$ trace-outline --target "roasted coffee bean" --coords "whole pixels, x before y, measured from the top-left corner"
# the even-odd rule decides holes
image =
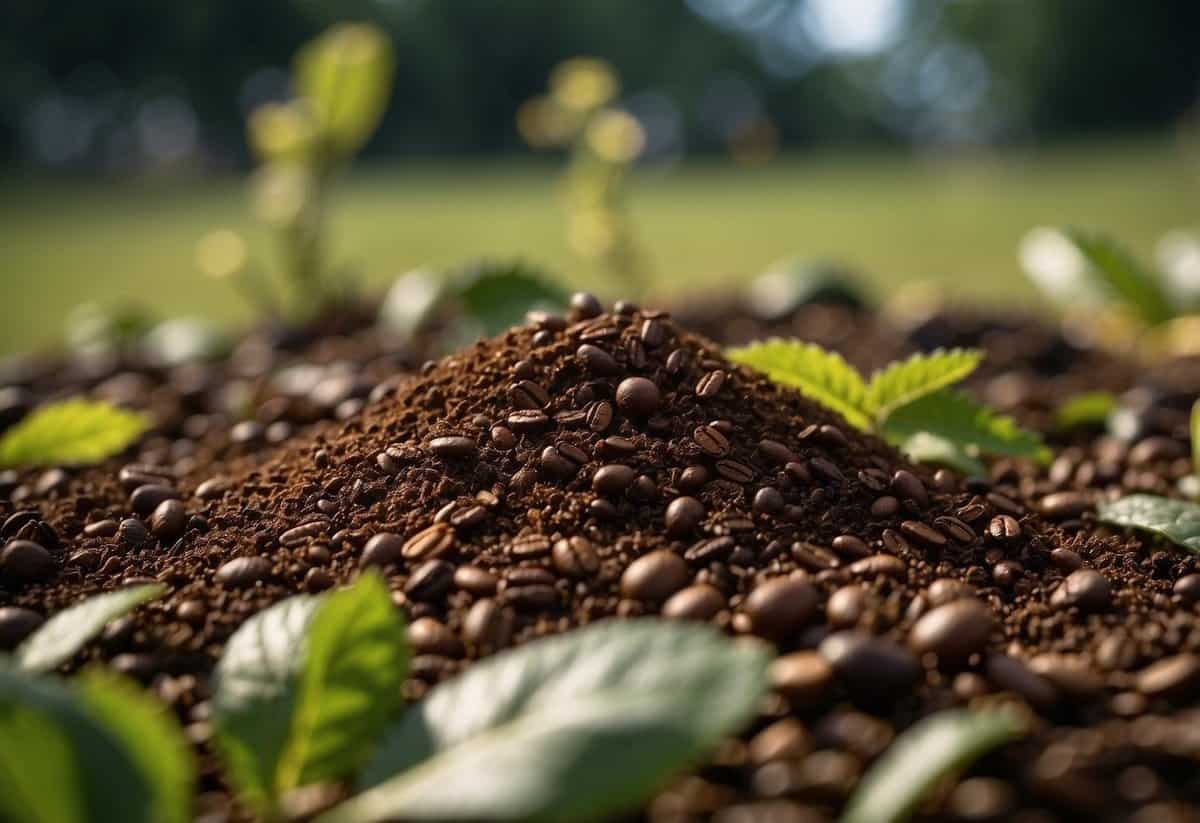
[[[992,576],[995,583],[1002,588],[1012,588],[1024,573],[1024,567],[1019,562],[1011,560],[1005,560],[995,565],[992,570]]]
[[[889,518],[894,516],[898,513],[900,508],[899,501],[893,496],[888,495],[879,498],[874,501],[870,508],[870,512],[873,517],[880,518]]]
[[[576,355],[589,371],[595,374],[603,376],[613,375],[619,372],[619,365],[613,356],[603,349],[593,344],[584,343],[577,348]]]
[[[840,559],[827,549],[807,542],[800,541],[793,544],[791,548],[792,556],[801,567],[813,571],[820,571],[834,569],[841,565]]]
[[[423,617],[410,622],[406,632],[408,641],[416,654],[434,654],[451,658],[461,657],[463,653],[462,644],[450,629],[438,620],[428,617]]]
[[[743,484],[751,482],[755,476],[753,468],[746,464],[730,459],[724,459],[716,461],[716,469],[719,476],[734,483]]]
[[[1173,587],[1173,591],[1184,603],[1188,604],[1200,602],[1200,574],[1193,573],[1182,577],[1177,580]]]
[[[399,474],[403,467],[403,462],[394,455],[396,454],[385,451],[377,454],[375,462],[379,470],[385,474],[390,475],[394,475]]]
[[[641,370],[646,368],[648,364],[648,357],[646,347],[640,340],[635,338],[627,341],[625,347],[626,359],[630,367],[636,370]]]
[[[1040,499],[1038,508],[1044,516],[1054,519],[1066,519],[1077,518],[1092,508],[1092,504],[1086,495],[1076,492],[1055,492]]]
[[[440,599],[452,586],[454,569],[450,563],[439,559],[431,559],[424,562],[414,570],[404,587],[404,594],[413,601],[432,602]]]
[[[808,462],[809,468],[819,476],[829,481],[840,483],[844,481],[844,476],[840,469],[832,462],[822,457],[815,457]]]
[[[572,443],[564,441],[560,441],[554,445],[560,455],[578,466],[582,466],[588,462],[590,458],[587,453],[577,446]]]
[[[639,331],[639,340],[648,348],[656,348],[660,346],[665,342],[667,335],[667,327],[663,320],[652,318],[643,321]]]
[[[690,359],[689,353],[686,349],[680,348],[671,352],[666,361],[665,369],[669,375],[678,375],[687,369]]]
[[[766,461],[774,465],[784,465],[799,460],[793,451],[782,443],[769,439],[762,439],[757,446],[758,454],[762,456]]]
[[[161,485],[170,486],[172,482],[172,473],[168,468],[164,467],[135,464],[130,464],[121,468],[118,472],[118,482],[130,493],[140,486],[147,485]]]
[[[686,537],[696,529],[704,519],[705,509],[702,503],[695,498],[688,496],[683,496],[675,499],[667,507],[665,515],[665,525],[668,536],[676,538]]]
[[[463,622],[463,637],[481,654],[492,653],[508,646],[513,634],[515,618],[512,610],[502,605],[494,599],[483,599],[476,602],[467,613]]]
[[[661,401],[661,397],[658,387],[652,381],[642,377],[629,377],[620,382],[616,391],[616,401],[621,410],[628,414],[638,417],[648,417],[659,409]]]
[[[580,320],[593,318],[599,316],[603,311],[601,304],[595,296],[589,293],[580,291],[572,294],[569,304],[572,316]]]
[[[777,515],[784,509],[785,501],[779,490],[773,487],[768,486],[760,488],[756,493],[752,505],[754,512],[760,515]]]
[[[818,429],[817,434],[817,440],[827,446],[838,448],[846,448],[848,445],[848,441],[843,431],[838,427],[828,424],[821,424]]]
[[[150,534],[144,523],[136,518],[126,518],[118,525],[117,539],[124,546],[128,548],[136,548],[142,546],[150,540]]]
[[[317,568],[310,568],[305,574],[303,583],[305,591],[312,593],[317,593],[328,590],[334,586],[336,582],[334,578],[328,572],[323,569]]]
[[[567,429],[574,429],[585,428],[587,425],[587,415],[585,410],[566,410],[554,414],[554,421],[560,428]]]
[[[1069,573],[1082,568],[1084,562],[1081,556],[1073,550],[1059,547],[1051,551],[1050,558],[1052,563],[1061,570]]]
[[[725,597],[714,587],[707,584],[698,584],[682,589],[669,597],[662,607],[662,616],[670,619],[704,621],[710,620],[726,607]]]
[[[460,506],[449,517],[449,524],[458,531],[464,532],[479,526],[487,519],[487,511],[483,506],[477,505],[470,506]]]
[[[563,538],[555,541],[552,551],[552,558],[555,568],[562,574],[568,577],[583,579],[594,575],[600,567],[600,560],[590,540],[582,536],[576,536],[569,538]]]
[[[770,665],[769,676],[772,688],[786,697],[799,707],[807,707],[817,705],[829,694],[834,678],[834,670],[825,657],[818,653],[807,651],[799,651],[776,658]]]
[[[522,558],[540,557],[550,553],[552,544],[549,538],[540,534],[528,534],[517,537],[508,547],[508,552],[515,557]]]
[[[866,589],[857,585],[849,585],[836,590],[830,596],[826,605],[826,618],[831,625],[836,628],[850,628],[857,624],[866,612],[869,605],[869,597]]]
[[[83,532],[86,537],[111,537],[116,535],[119,527],[118,521],[111,519],[105,519],[90,524],[84,527]]]
[[[220,477],[214,477],[201,482],[196,488],[194,493],[197,498],[205,501],[218,499],[230,490],[230,483],[226,478]]]
[[[519,611],[530,612],[535,612],[558,607],[560,603],[560,596],[553,585],[545,584],[535,584],[531,585],[510,586],[504,590],[504,600]]]
[[[610,501],[600,498],[596,498],[590,502],[588,508],[590,513],[597,518],[603,520],[616,520],[619,514],[618,509]]]
[[[932,582],[926,591],[929,603],[933,606],[940,606],[962,598],[972,597],[974,593],[973,587],[969,584],[953,578],[940,578]]]
[[[612,405],[606,401],[597,401],[590,406],[587,411],[587,423],[589,428],[595,432],[601,432],[607,430],[612,422],[614,413]]]
[[[819,653],[832,667],[838,678],[857,701],[869,704],[892,703],[907,694],[916,683],[921,670],[916,660],[908,651],[888,640],[856,631],[844,631],[831,635],[820,643]]]
[[[236,558],[223,564],[216,573],[215,580],[222,585],[233,588],[245,588],[265,579],[271,575],[272,569],[270,561],[260,556],[249,556]]]
[[[188,516],[183,504],[178,500],[165,500],[157,506],[149,522],[151,533],[163,543],[170,543],[182,536],[187,526]]]
[[[456,568],[453,579],[455,586],[476,596],[492,596],[497,590],[499,580],[495,575],[477,566],[466,565]]]
[[[592,478],[592,488],[598,494],[610,497],[620,496],[633,482],[636,476],[635,470],[627,466],[616,464],[608,464],[597,469]]]
[[[722,536],[699,541],[688,549],[683,556],[685,560],[692,563],[702,564],[725,558],[732,554],[736,546],[734,539],[727,536]]]
[[[327,522],[322,519],[305,523],[284,531],[279,537],[280,544],[287,547],[299,546],[321,535],[327,526]]]
[[[906,553],[910,551],[911,547],[907,541],[901,533],[892,529],[885,529],[882,534],[882,542],[887,550],[896,554]]]
[[[933,609],[922,616],[913,627],[909,635],[909,645],[917,655],[934,654],[940,663],[959,663],[985,648],[995,621],[991,610],[978,600],[963,598]]]
[[[429,443],[429,448],[437,456],[443,459],[464,459],[474,457],[477,451],[475,443],[471,438],[460,436],[443,436],[434,438]]]
[[[516,437],[513,431],[505,426],[498,425],[493,427],[490,432],[491,441],[493,446],[500,451],[509,451],[516,447],[517,443]]]
[[[130,503],[135,513],[144,517],[149,516],[157,507],[161,503],[167,500],[180,498],[177,490],[170,486],[155,484],[148,484],[137,487],[130,496]]]
[[[771,579],[756,586],[746,598],[743,609],[749,618],[754,633],[777,642],[785,640],[792,636],[814,616],[817,610],[818,596],[815,588],[807,579],[791,577]]]
[[[544,429],[551,422],[548,416],[538,409],[522,409],[509,414],[505,421],[509,429],[513,432],[524,435],[536,434]],[[517,445],[514,437],[513,446]],[[495,437],[495,429],[492,436]]]
[[[1043,708],[1053,705],[1058,697],[1056,688],[1047,680],[1034,672],[1023,661],[1001,654],[988,655],[985,670],[987,678],[996,688],[1017,694],[1033,706]]]
[[[6,544],[0,552],[0,575],[19,581],[38,581],[52,576],[55,570],[55,563],[49,552],[41,545],[30,540],[16,539]]]
[[[866,576],[873,576],[884,575],[904,580],[906,569],[905,563],[899,558],[884,554],[876,554],[857,560],[848,567],[851,574]]]
[[[1151,436],[1140,441],[1129,450],[1128,457],[1128,463],[1133,466],[1146,466],[1156,462],[1173,460],[1184,457],[1188,454],[1188,450],[1184,443],[1169,437],[1159,436]]]
[[[518,409],[541,410],[549,406],[551,399],[545,389],[535,382],[528,380],[522,380],[512,386],[509,393],[511,401]]]
[[[851,559],[860,559],[869,555],[870,550],[866,543],[859,538],[852,535],[841,535],[833,539],[831,546],[835,552],[844,557]]]
[[[0,610],[0,651],[8,652],[13,650],[31,634],[43,624],[44,618],[37,613],[29,609],[13,606],[2,606]]]
[[[1010,515],[997,515],[991,519],[988,525],[988,534],[992,539],[1003,542],[1008,542],[1018,539],[1022,533],[1021,527],[1018,521]]]
[[[1071,655],[1050,653],[1038,655],[1029,661],[1030,668],[1068,696],[1089,699],[1096,697],[1104,690],[1106,684],[1103,676],[1092,668],[1088,661]]]
[[[388,532],[383,532],[374,535],[366,542],[360,560],[361,566],[389,567],[400,563],[404,557],[405,541],[398,535]]]
[[[900,525],[900,531],[906,537],[930,548],[944,548],[947,544],[947,537],[928,525],[919,521],[905,520]]]
[[[923,483],[917,476],[905,469],[899,469],[893,475],[891,481],[891,488],[900,499],[912,501],[922,508],[928,506],[929,502],[928,493]]]
[[[620,585],[622,595],[628,599],[660,603],[688,584],[691,574],[683,558],[667,550],[656,550],[633,561],[622,574]]]
[[[1151,698],[1163,697],[1178,700],[1188,700],[1200,694],[1200,656],[1190,653],[1185,653],[1157,660],[1137,674],[1137,691]]]
[[[934,519],[934,526],[955,542],[961,545],[968,545],[975,540],[975,533],[967,524],[955,517],[947,516],[942,516]]]
[[[431,526],[417,533],[408,539],[402,546],[401,553],[404,558],[411,560],[421,560],[441,557],[452,551],[456,545],[456,538],[453,530],[449,525],[439,523]]]
[[[703,375],[697,383],[695,392],[697,396],[705,399],[712,398],[718,395],[726,382],[726,373],[722,370],[713,370]]]
[[[578,465],[562,455],[555,446],[546,446],[539,455],[539,467],[542,474],[553,480],[566,480],[574,476],[578,470]]]
[[[1081,569],[1071,573],[1055,591],[1051,598],[1051,603],[1061,607],[1077,607],[1084,611],[1101,611],[1108,607],[1111,595],[1111,588],[1108,579],[1098,572],[1090,569]]]
[[[790,717],[776,721],[753,737],[747,747],[751,762],[758,765],[778,761],[800,761],[813,750],[813,742],[803,723],[795,718]],[[720,819],[728,823],[750,823],[754,821],[773,820],[775,816],[770,805],[758,810],[753,806],[734,807],[725,809]],[[744,814],[739,813],[739,808],[745,810]]]
[[[678,483],[680,490],[687,492],[697,492],[709,481],[709,472],[704,466],[694,465],[687,467],[680,473]]]
[[[630,457],[636,454],[637,450],[636,444],[628,438],[617,436],[613,436],[603,439],[597,446],[598,455],[603,458],[612,459],[621,459]]]
[[[727,437],[716,428],[710,425],[702,425],[693,430],[692,440],[707,454],[716,457],[722,457],[728,454],[730,445]]]
[[[972,502],[958,509],[956,515],[960,520],[972,525],[988,515],[988,509],[985,505],[976,502]]]

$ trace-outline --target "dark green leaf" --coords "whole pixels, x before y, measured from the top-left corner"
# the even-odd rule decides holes
[[[143,415],[119,409],[106,403],[77,399],[42,406],[0,436],[0,465],[12,467],[44,465],[90,464],[99,462],[122,451],[136,440],[149,427],[149,420]]]
[[[392,819],[595,819],[633,805],[749,720],[765,690],[767,655],[762,646],[730,641],[709,627],[650,621],[611,621],[531,644],[475,664],[463,675],[436,688],[423,703],[409,710],[387,736],[362,778],[365,792],[321,818],[321,823],[359,823]]]
[[[1098,516],[1101,521],[1114,525],[1157,534],[1194,553],[1200,553],[1200,504],[1145,494],[1137,494],[1124,497],[1114,502],[1101,503],[1098,507]]]
[[[526,313],[535,309],[560,309],[566,305],[568,295],[540,272],[520,262],[502,263],[483,262],[473,265],[455,277],[451,285],[450,293],[469,319],[479,324],[486,335],[496,335],[524,322]]]
[[[20,645],[15,654],[19,667],[31,671],[49,671],[67,661],[88,642],[100,633],[108,623],[144,603],[159,597],[166,591],[162,584],[149,584],[131,587],[91,597],[54,615]]]
[[[1097,391],[1076,395],[1068,399],[1056,408],[1054,413],[1055,427],[1063,430],[1086,426],[1103,427],[1117,404],[1117,399],[1111,392]]]
[[[1102,235],[1069,228],[1065,233],[1088,262],[1090,269],[1104,284],[1110,292],[1136,310],[1143,322],[1151,326],[1170,320],[1175,313],[1172,303],[1157,275],[1144,267],[1129,253],[1115,241]]]
[[[918,433],[926,433],[953,443],[968,454],[977,453],[1045,459],[1048,454],[1039,436],[1018,426],[1012,418],[997,414],[959,391],[942,390],[895,410],[884,423],[885,436],[893,443],[902,444]]]
[[[928,353],[918,353],[874,373],[869,382],[863,407],[874,419],[877,424],[881,423],[897,410],[961,381],[977,368],[983,357],[982,351],[964,349],[938,350]]]
[[[77,762],[68,734],[53,718],[28,706],[0,701],[0,741],[6,741],[0,748],[0,819],[28,823],[85,823],[84,800],[81,789],[81,764]]]
[[[1022,735],[1026,727],[1016,712],[997,709],[985,711],[948,710],[925,719],[903,733],[865,775],[843,813],[840,823],[899,823],[906,820],[939,781],[963,769],[983,754]]]

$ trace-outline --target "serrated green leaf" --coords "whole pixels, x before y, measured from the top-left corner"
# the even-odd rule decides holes
[[[0,741],[21,741],[20,745],[0,744],[0,819],[28,823],[85,823],[83,798],[80,790],[80,764],[76,762],[67,733],[54,719],[28,706],[0,701]]]
[[[900,823],[907,820],[936,784],[945,778],[960,771],[990,750],[1018,738],[1025,733],[1025,725],[1015,712],[1001,709],[983,711],[949,710],[930,716],[904,732],[869,770],[848,803],[840,823]]]
[[[34,411],[0,437],[0,466],[13,467],[46,465],[93,464],[119,453],[135,441],[149,426],[149,420],[144,415],[119,409],[106,403],[76,399],[45,405]]]
[[[1067,399],[1055,409],[1054,418],[1056,428],[1063,430],[1086,426],[1104,426],[1110,414],[1117,405],[1117,399],[1111,392],[1098,391],[1079,394]]]
[[[638,803],[668,776],[687,765],[749,720],[767,687],[767,654],[761,646],[729,641],[711,627],[647,621],[607,621],[561,636],[539,641],[475,664],[463,675],[434,689],[424,702],[409,710],[387,735],[360,781],[367,790],[319,819],[320,823],[361,823],[394,819],[536,819],[575,820],[599,818]]]
[[[1200,553],[1200,504],[1145,494],[1136,494],[1123,497],[1116,501],[1101,503],[1097,509],[1098,518],[1103,522],[1118,526],[1149,532],[1160,536],[1194,553]]]
[[[567,304],[568,294],[536,269],[519,262],[495,263],[486,261],[472,265],[453,279],[450,286],[450,295],[459,305],[469,320],[475,321],[486,335],[495,335],[523,322],[527,312],[536,309],[560,309]]]
[[[969,453],[1035,458],[1043,461],[1049,455],[1038,435],[1023,429],[1011,418],[994,412],[960,391],[942,390],[896,410],[884,423],[884,434],[892,443],[903,444],[918,433],[927,433],[950,442]]]
[[[280,768],[278,783],[281,791],[309,783],[343,778],[362,764],[380,729],[402,703],[401,687],[406,676],[409,654],[404,625],[383,582],[374,574],[364,575],[354,586],[331,595],[323,601],[310,624],[305,663],[287,746]]]
[[[108,623],[146,602],[160,597],[166,590],[162,584],[150,584],[131,587],[91,597],[52,616],[19,646],[15,653],[18,666],[28,671],[49,671],[67,661],[88,642],[100,633]]]
[[[344,23],[336,25],[302,48],[295,60],[294,80],[298,93],[312,111],[322,133],[336,152],[341,155],[351,154],[361,148],[378,126],[389,101],[394,71],[394,55],[387,33],[372,24]]]
[[[900,450],[910,459],[917,463],[946,466],[955,469],[969,477],[984,477],[987,473],[986,467],[980,460],[973,456],[961,445],[945,438],[922,431],[912,435],[899,444]]]
[[[87,671],[78,681],[82,700],[90,715],[122,745],[146,780],[154,797],[153,819],[158,823],[184,823],[192,819],[191,800],[194,783],[194,767],[192,751],[174,717],[164,705],[126,679],[106,670],[97,668]]]
[[[12,721],[22,726],[54,727],[54,740],[45,752],[50,761],[42,763],[34,773],[25,772],[25,760],[33,754],[10,743],[7,734],[1,736],[6,742],[0,748],[14,750],[17,759],[0,756],[0,769],[12,769],[0,777],[0,787],[22,786],[22,794],[30,790],[62,793],[71,799],[63,801],[62,808],[81,809],[81,819],[93,823],[158,823],[156,796],[137,761],[126,749],[121,739],[114,735],[88,711],[79,699],[56,681],[0,664],[0,729]],[[63,745],[69,748],[72,769],[62,751]],[[6,809],[7,797],[0,801],[0,809]],[[11,816],[16,820],[27,819],[19,813]],[[52,778],[54,782],[44,786],[41,781]]]
[[[842,415],[850,424],[863,431],[869,431],[874,427],[866,402],[867,387],[860,374],[837,353],[827,351],[818,345],[796,340],[773,339],[727,350],[726,355],[730,360],[766,374],[774,382],[795,388],[815,402]]]
[[[1171,319],[1175,314],[1172,302],[1158,276],[1145,267],[1132,255],[1114,240],[1097,233],[1086,232],[1078,229],[1069,229],[1064,232],[1088,262],[1091,272],[1100,279],[1110,292],[1133,308],[1147,325],[1157,325]]]
[[[938,349],[929,353],[918,353],[874,373],[869,381],[863,407],[875,420],[877,424],[883,423],[895,411],[935,392],[959,382],[972,373],[983,359],[983,353],[977,350],[959,349]]]
[[[276,785],[279,764],[285,752],[292,723],[298,683],[304,660],[308,627],[320,603],[320,598],[301,595],[284,600],[250,618],[231,636],[213,674],[212,722],[218,748],[226,764],[228,776],[249,803],[265,817],[277,800]]]

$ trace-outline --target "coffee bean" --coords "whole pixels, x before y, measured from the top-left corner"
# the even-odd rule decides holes
[[[1174,594],[1178,595],[1182,602],[1188,604],[1200,602],[1200,574],[1193,573],[1182,577],[1177,580],[1173,587]]]
[[[553,480],[566,480],[574,477],[578,470],[578,465],[562,455],[555,446],[547,446],[541,452],[539,458],[539,467],[542,474]]]
[[[818,653],[807,651],[800,651],[778,657],[770,664],[769,677],[773,689],[786,697],[799,707],[808,707],[816,705],[825,698],[833,684],[834,670],[825,657]]]
[[[606,376],[616,374],[620,370],[617,361],[605,350],[592,344],[584,343],[576,350],[576,355],[589,371],[597,375]]]
[[[1030,659],[1029,664],[1032,671],[1044,678],[1061,691],[1071,696],[1090,699],[1101,693],[1106,686],[1104,677],[1090,666],[1086,660],[1063,654],[1042,654]]]
[[[997,515],[991,519],[988,525],[987,532],[992,539],[1003,542],[1007,542],[1015,540],[1021,536],[1021,526],[1015,518],[1009,515]]]
[[[428,559],[415,569],[404,586],[404,593],[410,600],[429,603],[439,600],[452,586],[454,569],[450,563],[439,559]]]
[[[714,397],[719,394],[726,381],[726,373],[721,370],[713,370],[703,375],[697,383],[695,392],[697,396],[706,399]]]
[[[633,482],[636,476],[635,470],[627,466],[616,464],[608,464],[597,469],[592,479],[592,488],[598,494],[610,497],[620,496]]]
[[[660,346],[665,342],[667,335],[667,327],[665,322],[657,318],[651,318],[643,321],[639,331],[639,340],[648,348],[656,348]]]
[[[1039,502],[1039,509],[1043,515],[1052,519],[1065,519],[1076,518],[1093,508],[1088,496],[1078,492],[1057,492],[1044,496]]]
[[[1169,437],[1161,436],[1151,436],[1140,441],[1129,450],[1128,461],[1131,466],[1146,466],[1156,462],[1174,460],[1188,455],[1188,448],[1184,443]]]
[[[1034,672],[1023,662],[1018,659],[1001,654],[991,654],[986,661],[985,670],[988,680],[998,689],[1015,693],[1037,708],[1045,708],[1054,704],[1058,697],[1056,688],[1047,680]]]
[[[55,563],[49,552],[41,545],[30,540],[18,539],[9,542],[0,553],[0,575],[19,581],[38,581],[50,577],[55,572]]]
[[[660,603],[688,584],[691,575],[687,565],[681,557],[668,550],[657,550],[636,559],[625,569],[620,581],[621,594],[628,599]]]
[[[0,651],[12,651],[31,634],[43,624],[44,618],[36,612],[25,608],[13,606],[0,607]]]
[[[988,512],[987,507],[980,503],[973,502],[961,507],[957,510],[956,515],[959,519],[969,524],[975,523],[987,516]]]
[[[899,531],[885,528],[881,536],[884,547],[890,552],[897,554],[907,553],[911,551],[911,546]]]
[[[694,465],[685,468],[679,475],[678,484],[680,490],[692,493],[699,491],[709,481],[709,472],[704,466]]]
[[[119,469],[117,477],[119,483],[129,492],[134,491],[137,487],[145,485],[161,485],[170,486],[172,482],[172,473],[169,468],[163,467],[134,464],[130,464]]]
[[[517,537],[508,547],[508,552],[515,557],[524,558],[539,557],[550,553],[552,544],[549,538],[540,534],[528,534]]]
[[[443,459],[465,459],[475,456],[477,450],[475,443],[471,438],[460,436],[443,436],[434,438],[429,443],[429,448],[434,454]]]
[[[115,536],[119,527],[118,521],[111,519],[105,519],[86,525],[83,530],[83,534],[88,537],[100,537],[102,538]]]
[[[562,574],[568,577],[583,579],[594,575],[600,567],[600,560],[590,540],[582,536],[560,539],[555,542],[552,551],[552,558],[555,568]]]
[[[838,568],[841,564],[840,559],[827,549],[807,542],[800,541],[793,544],[791,548],[791,553],[796,562],[805,569],[816,571],[828,570]]]
[[[590,319],[602,314],[603,310],[601,304],[595,296],[589,293],[580,291],[572,294],[569,304],[572,316],[579,319]]]
[[[524,409],[510,413],[506,419],[507,426],[513,432],[526,435],[538,433],[550,423],[550,418],[540,410],[532,409]],[[516,446],[515,438],[512,445]]]
[[[934,606],[941,606],[956,600],[974,596],[974,589],[970,584],[951,578],[939,578],[930,584],[926,592],[929,603]]]
[[[669,619],[704,621],[710,620],[726,607],[725,597],[716,588],[708,584],[700,584],[687,587],[673,594],[662,606],[662,616]]]
[[[389,567],[398,564],[404,556],[405,541],[398,535],[388,532],[383,532],[374,535],[367,541],[362,552],[360,562],[363,567]]]
[[[1050,558],[1052,563],[1061,570],[1069,573],[1082,568],[1084,562],[1081,556],[1076,552],[1070,549],[1060,547],[1051,551]]]
[[[616,392],[616,401],[621,410],[633,416],[640,417],[648,417],[659,409],[661,397],[658,387],[650,380],[640,377],[631,377],[623,380],[618,386]]]
[[[888,495],[879,498],[874,501],[870,508],[870,512],[873,517],[880,518],[891,518],[899,512],[899,501],[893,496]]]
[[[735,550],[736,544],[732,537],[722,536],[699,541],[690,547],[684,554],[684,559],[689,562],[699,564],[709,563],[729,556]]]
[[[495,599],[483,599],[476,602],[467,613],[463,622],[463,636],[475,648],[478,654],[486,654],[501,650],[510,644],[513,633],[515,618],[512,610],[503,606]]]
[[[1200,693],[1200,656],[1189,652],[1158,660],[1138,673],[1136,682],[1138,691],[1151,698],[1163,697],[1176,700],[1188,700]]]
[[[749,617],[753,633],[777,642],[784,641],[793,635],[816,614],[818,599],[816,588],[807,580],[792,577],[788,578],[774,578],[756,586],[747,597],[742,610]]]
[[[934,519],[933,525],[957,544],[966,546],[975,541],[975,533],[967,524],[955,517],[947,516],[940,516]]]
[[[580,339],[587,341],[601,341],[610,340],[618,337],[620,333],[620,329],[606,318],[602,316],[591,323],[585,325],[579,334]]]
[[[545,389],[535,382],[528,380],[521,380],[510,388],[510,398],[517,409],[542,410],[549,406],[551,399]]]
[[[613,419],[614,414],[612,405],[606,401],[597,401],[588,408],[587,415],[587,423],[589,428],[594,432],[601,432],[607,430]]]
[[[498,584],[497,576],[477,566],[466,565],[456,568],[453,579],[454,585],[463,590],[477,596],[490,596],[496,592]]]
[[[242,588],[249,587],[271,575],[272,569],[270,561],[263,557],[257,556],[237,557],[225,563],[217,570],[215,577],[216,581],[225,586],[235,588]]]
[[[137,487],[130,496],[130,503],[135,513],[144,517],[149,516],[157,507],[161,503],[170,499],[179,499],[179,494],[173,487],[155,484],[148,484]]]
[[[597,444],[597,452],[600,457],[610,459],[623,459],[631,457],[637,453],[636,444],[628,438],[617,436],[612,436],[604,439]]]
[[[838,483],[844,482],[844,476],[840,469],[830,461],[822,457],[815,457],[808,462],[808,466],[818,475],[827,480]]]
[[[646,368],[648,364],[648,358],[646,346],[637,338],[627,340],[625,347],[626,359],[630,367],[636,370],[641,370]]]
[[[817,439],[826,446],[837,448],[846,448],[849,444],[846,436],[840,428],[829,424],[821,424],[818,429],[817,434]]]
[[[869,601],[867,590],[857,585],[849,585],[836,590],[830,596],[826,605],[826,616],[829,623],[836,628],[850,628],[857,624],[868,609]]]
[[[1090,569],[1081,569],[1071,573],[1055,591],[1051,598],[1051,603],[1062,608],[1077,607],[1084,611],[1099,611],[1108,608],[1111,596],[1109,580],[1098,572]]]
[[[774,465],[784,465],[799,460],[793,451],[782,443],[769,439],[762,439],[757,446],[757,453],[768,462]]]
[[[927,491],[923,483],[916,475],[904,469],[899,469],[892,475],[891,486],[896,495],[901,499],[912,501],[922,508],[928,506],[929,500]]]
[[[941,533],[924,523],[918,521],[906,520],[900,524],[900,530],[903,535],[929,548],[944,548],[947,544],[947,538]]]
[[[201,482],[196,488],[194,493],[196,497],[202,500],[213,500],[221,497],[230,490],[230,484],[228,480],[222,477],[214,477]]]
[[[723,459],[717,461],[716,466],[717,474],[721,477],[734,483],[743,484],[751,482],[755,476],[755,470],[748,465],[735,460]]]
[[[756,493],[752,505],[753,511],[760,515],[777,515],[784,509],[785,503],[783,496],[776,488],[768,486],[760,488]]]
[[[495,448],[501,451],[509,451],[516,447],[517,441],[514,432],[505,426],[498,425],[493,427],[490,432],[492,444]],[[539,417],[545,417],[539,413]]]
[[[958,663],[983,650],[986,645],[995,621],[991,609],[976,599],[959,599],[933,609],[921,617],[912,628],[909,635],[909,645],[917,655],[935,654],[940,663]]]
[[[820,644],[819,653],[832,667],[837,676],[856,700],[867,704],[891,703],[906,695],[916,683],[921,671],[916,660],[908,651],[888,640],[856,631],[842,631],[828,637]]]
[[[1005,588],[1012,588],[1024,573],[1024,569],[1023,565],[1016,561],[1010,560],[1005,560],[995,565],[992,570],[992,576],[995,583],[999,586]]]
[[[536,612],[558,607],[560,603],[560,595],[554,586],[549,584],[509,586],[504,592],[504,601],[514,606],[518,611],[529,612]]]
[[[294,527],[283,532],[279,537],[280,544],[287,547],[299,546],[321,535],[327,526],[326,522],[322,520],[315,520]]]
[[[188,517],[185,507],[179,500],[165,500],[157,506],[149,522],[151,533],[164,544],[173,542],[183,535],[187,525]]]
[[[150,534],[144,523],[136,518],[125,518],[118,526],[117,538],[122,545],[128,548],[137,548],[148,542],[150,538]]]
[[[870,555],[870,550],[866,543],[858,537],[851,535],[841,535],[833,539],[831,546],[833,550],[844,557],[852,559],[859,559]]]
[[[722,457],[728,454],[730,445],[727,437],[716,428],[710,425],[700,425],[693,432],[693,440],[706,454],[716,457]]]
[[[899,558],[884,554],[876,554],[857,560],[847,568],[850,573],[867,577],[882,575],[904,580],[907,565]]]
[[[438,620],[428,617],[422,617],[413,621],[408,625],[406,633],[408,642],[417,654],[433,654],[455,658],[463,656],[463,648],[461,643],[451,630]]]
[[[453,529],[447,524],[437,523],[415,534],[404,543],[401,549],[401,553],[404,558],[411,560],[420,560],[440,557],[449,553],[455,548],[457,542]]]

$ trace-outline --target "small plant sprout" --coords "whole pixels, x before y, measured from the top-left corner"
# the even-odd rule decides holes
[[[996,413],[950,387],[967,377],[982,361],[982,352],[962,349],[938,350],[928,354],[917,354],[876,371],[868,381],[839,355],[810,343],[776,338],[727,351],[729,359],[764,373],[775,382],[796,388],[818,403],[842,415],[852,426],[885,438],[917,461],[945,464],[969,474],[983,474],[984,468],[978,459],[981,454],[1017,456],[1045,460],[1048,452],[1037,435],[1020,428],[1012,419]]]
[[[83,465],[98,463],[121,452],[139,438],[151,425],[146,415],[121,409],[107,403],[76,398],[46,405],[34,411],[0,436],[0,467]]]
[[[634,290],[643,285],[645,263],[637,246],[626,204],[625,182],[633,165],[644,149],[645,133],[634,115],[612,105],[620,90],[617,75],[607,62],[593,58],[582,57],[565,61],[551,72],[548,94],[525,102],[517,113],[517,127],[526,141],[535,148],[570,147],[562,194],[568,220],[567,237],[571,249],[582,258],[597,262],[612,276]]]
[[[252,177],[254,213],[277,234],[281,271],[290,293],[290,301],[277,299],[270,281],[248,257],[242,239],[230,230],[219,230],[203,238],[197,251],[197,263],[206,274],[231,280],[262,311],[278,315],[286,301],[288,314],[301,319],[346,298],[350,289],[346,272],[332,263],[326,226],[330,194],[337,175],[375,132],[390,98],[395,60],[385,32],[369,24],[338,24],[299,50],[293,66],[292,84],[297,96],[287,101],[264,104],[250,114],[247,137],[259,164]]]

